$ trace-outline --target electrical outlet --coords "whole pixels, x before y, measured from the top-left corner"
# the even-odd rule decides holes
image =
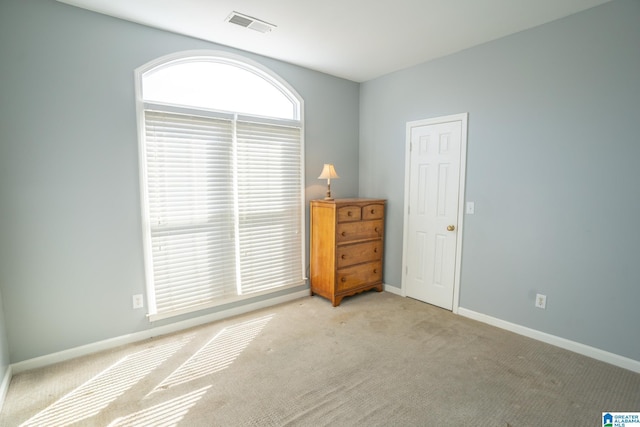
[[[132,300],[133,305],[133,309],[137,309],[145,307],[144,306],[143,294],[137,294],[137,295],[133,295]]]
[[[546,295],[541,294],[537,294],[536,297],[535,303],[535,307],[543,309],[546,309]]]

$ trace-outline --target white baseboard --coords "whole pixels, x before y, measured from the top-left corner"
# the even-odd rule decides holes
[[[0,385],[0,410],[1,412],[9,388],[13,373],[11,364],[7,368],[7,369]]]
[[[246,313],[278,304],[310,296],[308,289],[260,301],[183,321],[138,332],[105,340],[34,358],[12,364],[13,373],[18,373],[42,367],[105,350],[159,336],[176,332],[215,321]]]
[[[384,284],[384,290],[387,292],[395,294],[401,296],[405,297],[403,290],[400,288],[388,284]]]
[[[10,365],[7,370],[0,386],[0,410],[6,394],[13,374],[41,367],[123,345],[175,332],[215,321],[282,303],[309,296],[309,290],[305,290],[262,301],[163,326],[94,343],[27,360]],[[464,308],[458,307],[458,314],[465,317],[475,320],[562,348],[635,372],[640,374],[640,362],[632,359],[586,345],[512,323]],[[397,295],[404,296],[401,288],[385,284],[384,290]]]
[[[458,310],[459,315],[491,325],[540,341],[598,360],[638,373],[640,373],[640,361],[635,360],[583,344],[509,322],[480,313],[460,307]]]

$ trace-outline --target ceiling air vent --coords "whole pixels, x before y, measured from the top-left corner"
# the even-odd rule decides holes
[[[257,31],[263,33],[267,33],[273,30],[276,26],[261,20],[245,15],[239,13],[234,11],[227,17],[226,21],[237,25]]]

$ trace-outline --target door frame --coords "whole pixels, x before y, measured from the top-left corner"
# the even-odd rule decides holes
[[[406,280],[408,268],[407,261],[408,257],[409,235],[409,198],[410,194],[411,134],[412,128],[417,127],[440,124],[457,121],[461,121],[461,136],[458,199],[457,227],[458,231],[456,238],[456,247],[452,312],[458,314],[459,302],[461,260],[464,226],[463,228],[465,193],[466,172],[468,112],[451,115],[406,122],[405,165],[404,219],[403,236],[403,264],[401,290],[402,296],[406,296]]]

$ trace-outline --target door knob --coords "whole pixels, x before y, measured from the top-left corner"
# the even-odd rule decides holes
[[[448,231],[453,231],[455,230],[455,226],[453,225],[448,225],[447,228]]]

